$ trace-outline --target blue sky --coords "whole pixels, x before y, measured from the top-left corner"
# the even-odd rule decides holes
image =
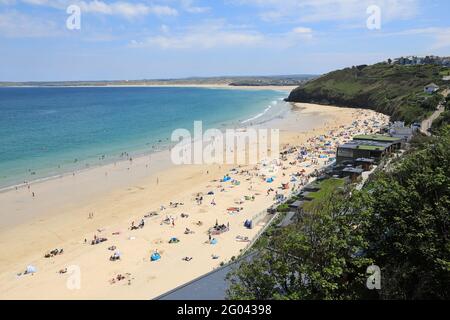
[[[450,1],[446,0],[148,0],[95,0],[0,0],[0,81],[32,81],[173,78],[195,76],[305,74],[317,74],[352,65],[375,62],[404,55],[450,55]],[[66,28],[67,6],[76,4],[81,10],[81,30],[70,30]],[[373,5],[380,7],[380,29],[369,29],[367,8]]]

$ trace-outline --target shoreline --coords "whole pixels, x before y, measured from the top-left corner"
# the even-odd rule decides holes
[[[109,159],[102,163],[90,164],[92,163],[87,163],[83,166],[78,168],[66,168],[60,172],[56,172],[52,174],[31,180],[29,179],[21,182],[8,185],[0,186],[0,194],[2,193],[24,188],[44,182],[65,177],[79,174],[94,169],[105,167],[105,168],[113,164],[123,164],[130,161],[126,158],[109,155]],[[246,123],[250,123],[250,127],[257,127],[265,123],[270,122],[277,118],[273,115],[267,119],[262,118],[275,106],[272,103],[261,112],[251,117],[240,122],[238,126],[230,127],[226,127],[219,129],[222,131],[233,128],[235,129],[248,127]],[[155,156],[159,159],[159,155],[166,153],[172,146],[173,142],[169,140],[169,144],[157,146],[161,148],[154,151],[141,149],[127,152],[130,157],[138,160],[147,157]],[[292,103],[279,99],[276,103],[281,102],[287,106],[292,106]],[[262,117],[261,123],[257,120]],[[280,110],[285,106],[281,106]],[[55,171],[55,168],[50,169]]]
[[[243,220],[250,219],[274,203],[271,197],[264,196],[268,185],[254,174],[250,176],[233,174],[242,183],[238,186],[222,184],[226,191],[221,193],[217,180],[235,166],[223,166],[211,165],[170,167],[149,173],[145,156],[142,163],[134,162],[131,170],[122,165],[114,166],[106,178],[102,169],[80,174],[73,179],[69,177],[44,182],[33,187],[37,192],[37,197],[32,200],[27,190],[12,191],[0,194],[5,213],[15,212],[18,223],[0,231],[1,252],[0,257],[0,298],[51,299],[81,299],[85,298],[144,299],[156,296],[211,270],[238,253],[246,244],[235,240],[238,235],[253,238],[266,222],[262,221],[251,230],[245,229],[241,224]],[[355,118],[384,117],[371,111],[298,104],[301,108],[290,113],[289,117],[265,125],[284,124],[280,142],[282,146],[310,144],[313,137],[344,127],[350,127]],[[67,275],[58,275],[58,270],[74,264],[82,267],[83,289],[73,291],[66,288]],[[204,244],[205,230],[217,220],[221,223],[230,222],[231,231],[219,236],[219,244],[215,246]],[[123,228],[152,210],[159,212],[159,216],[146,219],[146,228],[135,232]],[[229,215],[226,208],[234,205],[235,200],[249,194],[254,194],[259,201],[245,201],[243,213]],[[194,194],[200,191],[205,194],[209,190],[215,190],[217,206],[209,205],[210,197],[200,206],[193,203]],[[91,238],[93,234],[107,235],[108,243],[95,246],[84,245],[82,239]],[[107,258],[111,253],[106,248],[112,244],[116,245],[124,255],[120,262],[110,262]],[[130,285],[111,284],[107,281],[119,273],[130,274]],[[54,248],[64,246],[64,255],[44,260],[43,253]],[[19,276],[15,275],[29,264],[37,265],[38,271],[34,276]],[[148,262],[149,252],[158,248],[164,258],[158,263]],[[167,214],[176,217],[176,225],[172,228],[158,222]],[[175,235],[183,241],[178,245],[167,244],[167,240]],[[168,202],[184,202],[181,208],[169,208]],[[186,254],[194,256],[193,262],[184,262],[180,259]],[[183,235],[183,230],[187,227],[197,231],[192,235]],[[286,179],[277,172],[276,185]],[[288,174],[297,169],[286,164],[289,169],[282,172]],[[309,172],[314,169],[314,164],[303,167]],[[194,226],[196,220],[203,220],[203,226]],[[220,255],[219,260],[211,260],[211,254]],[[182,212],[189,214],[189,219],[179,217]],[[160,204],[167,205],[167,210],[159,211]],[[94,219],[87,219],[90,211],[95,213]],[[111,235],[115,231],[121,231],[118,236]],[[154,180],[159,176],[159,183]]]

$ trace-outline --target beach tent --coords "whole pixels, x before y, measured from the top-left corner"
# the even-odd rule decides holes
[[[231,177],[229,176],[224,176],[222,180],[222,182],[227,182],[231,180]]]
[[[244,224],[244,228],[245,227],[249,229],[252,229],[252,221],[250,220],[246,220]]]
[[[266,180],[267,183],[272,183],[274,180],[272,177],[267,179]]]
[[[178,238],[174,237],[170,239],[169,243],[179,243],[180,241]]]
[[[32,265],[28,265],[26,269],[26,273],[28,274],[32,273],[36,273],[37,271],[36,267]]]
[[[151,261],[157,261],[161,259],[161,257],[159,253],[156,252],[152,254],[151,257]]]

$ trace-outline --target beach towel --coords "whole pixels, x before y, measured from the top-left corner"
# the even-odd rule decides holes
[[[212,240],[211,238],[210,244],[213,245],[217,244],[218,242],[214,237]]]

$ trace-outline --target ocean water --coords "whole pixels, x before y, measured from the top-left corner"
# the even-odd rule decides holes
[[[202,120],[204,128],[216,128],[221,129],[253,124],[276,116],[287,107],[282,100],[288,94],[284,92],[268,90],[242,90],[163,87],[87,87],[83,88],[0,88],[0,188],[53,176],[68,172],[119,160],[123,151],[133,155],[149,153],[167,148],[171,143],[170,139],[172,131],[178,128],[185,128],[193,132],[193,121]]]

